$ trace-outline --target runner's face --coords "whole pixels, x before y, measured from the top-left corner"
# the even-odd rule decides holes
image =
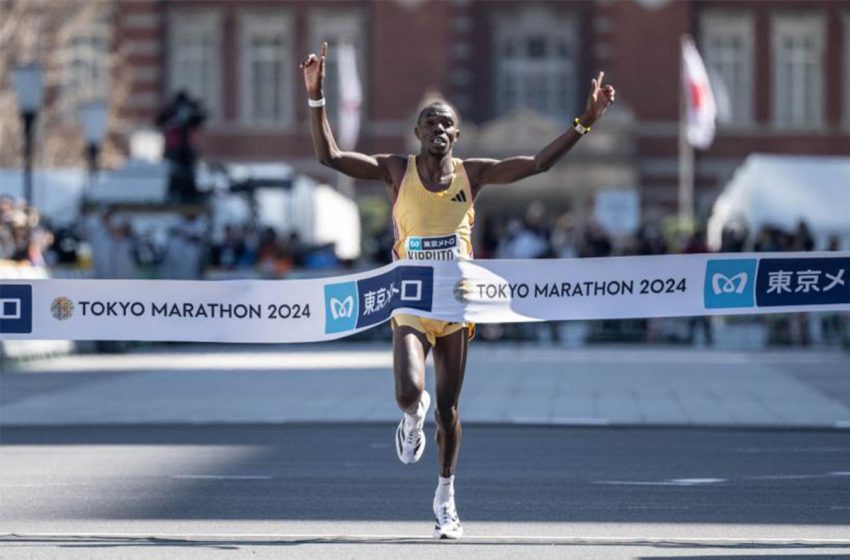
[[[415,132],[422,146],[422,152],[437,156],[441,156],[450,153],[460,134],[455,114],[450,107],[443,105],[437,105],[427,108],[420,116]]]

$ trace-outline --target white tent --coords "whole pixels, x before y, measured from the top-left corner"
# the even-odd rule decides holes
[[[789,156],[754,154],[748,157],[717,199],[708,223],[708,243],[714,250],[720,246],[721,232],[726,225],[745,225],[752,234],[768,224],[792,231],[801,219],[807,223],[815,237],[817,249],[824,249],[828,236],[839,235],[842,249],[850,248],[850,157],[828,156]]]

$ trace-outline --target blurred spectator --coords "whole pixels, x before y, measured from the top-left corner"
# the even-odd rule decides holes
[[[496,258],[499,245],[499,239],[500,233],[496,221],[491,217],[487,217],[482,224],[482,230],[479,247],[475,253],[475,257],[485,259]]]
[[[236,268],[241,261],[245,250],[245,245],[243,240],[239,238],[236,226],[232,224],[225,225],[224,238],[221,242],[212,247],[211,263],[214,267],[231,270]]]
[[[259,243],[259,238],[254,227],[247,224],[243,224],[239,236],[241,240],[242,248],[242,253],[239,255],[237,265],[240,268],[248,268],[252,267],[257,263]]]
[[[689,237],[683,250],[683,254],[696,254],[709,253],[710,251],[707,244],[704,230],[698,229]]]
[[[162,129],[164,138],[164,156],[171,164],[169,180],[169,197],[171,201],[187,202],[195,200],[198,196],[195,179],[195,168],[198,158],[196,134],[207,118],[207,114],[199,102],[188,95],[186,91],[180,90],[166,107],[161,110],[155,122]]]
[[[806,222],[802,220],[800,220],[797,225],[792,244],[791,250],[798,251],[813,251],[815,246],[814,238]]]
[[[541,258],[550,256],[549,238],[551,233],[545,222],[545,208],[538,200],[528,205],[523,221],[513,219],[508,222],[507,235],[500,246],[498,253],[503,258]]]
[[[576,229],[571,215],[567,213],[561,216],[556,220],[551,232],[550,241],[550,251],[555,258],[572,258],[578,256],[578,240],[576,236]]]
[[[637,254],[642,255],[659,255],[668,253],[668,246],[660,228],[655,223],[644,223],[639,229],[637,233]]]
[[[714,344],[714,339],[712,326],[710,317],[706,316],[698,316],[688,318],[688,341],[692,344],[696,342],[696,332],[698,328],[702,329],[706,345],[711,346]],[[683,250],[683,254],[701,254],[710,252],[706,240],[705,232],[701,229],[697,229],[689,238]]]
[[[386,227],[382,231],[375,240],[375,250],[374,259],[378,265],[383,265],[391,263],[393,259],[393,247],[395,242],[392,224],[388,223]]]
[[[749,235],[745,226],[725,226],[721,233],[721,243],[720,252],[728,253],[733,252],[743,252]]]
[[[132,227],[128,222],[122,221],[117,223],[114,227],[110,228],[110,235],[111,245],[108,257],[108,263],[109,275],[105,278],[129,279],[136,278],[137,274],[136,265],[137,259],[135,255],[136,251],[136,245],[134,242]]]
[[[840,251],[840,238],[836,235],[831,235],[828,240],[826,250],[831,252]]]
[[[44,254],[53,243],[53,235],[47,227],[41,223],[40,216],[37,210],[27,207],[22,201],[16,204],[14,200],[5,196],[0,196],[0,260],[9,260],[21,263],[27,263],[33,266],[45,266],[46,262]]]
[[[850,346],[850,340],[848,324],[848,314],[832,312],[824,315],[821,320],[821,327],[824,340],[828,343],[836,343]],[[840,238],[836,235],[831,235],[827,242],[827,251],[840,251]]]
[[[171,228],[165,249],[163,260],[163,267],[166,277],[174,279],[195,279],[200,277],[201,269],[203,234],[202,225],[197,218],[184,218],[181,223]]]
[[[585,230],[584,236],[578,256],[581,257],[602,257],[611,255],[613,247],[611,239],[603,227],[595,221],[590,221]]]

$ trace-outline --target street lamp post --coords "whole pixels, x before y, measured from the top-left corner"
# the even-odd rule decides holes
[[[92,100],[79,105],[79,116],[86,144],[85,152],[89,171],[88,187],[84,190],[83,197],[84,203],[94,186],[98,167],[97,160],[107,129],[108,106],[106,100]]]
[[[34,124],[43,101],[43,71],[41,65],[37,63],[30,63],[16,66],[13,71],[13,80],[23,127],[24,190],[24,197],[28,210],[32,208],[33,200],[32,177],[32,155],[33,133]]]

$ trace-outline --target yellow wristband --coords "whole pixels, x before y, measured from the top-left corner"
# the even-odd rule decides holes
[[[575,117],[573,123],[573,129],[581,135],[585,135],[591,131],[591,127],[586,127],[580,123],[579,118]]]

